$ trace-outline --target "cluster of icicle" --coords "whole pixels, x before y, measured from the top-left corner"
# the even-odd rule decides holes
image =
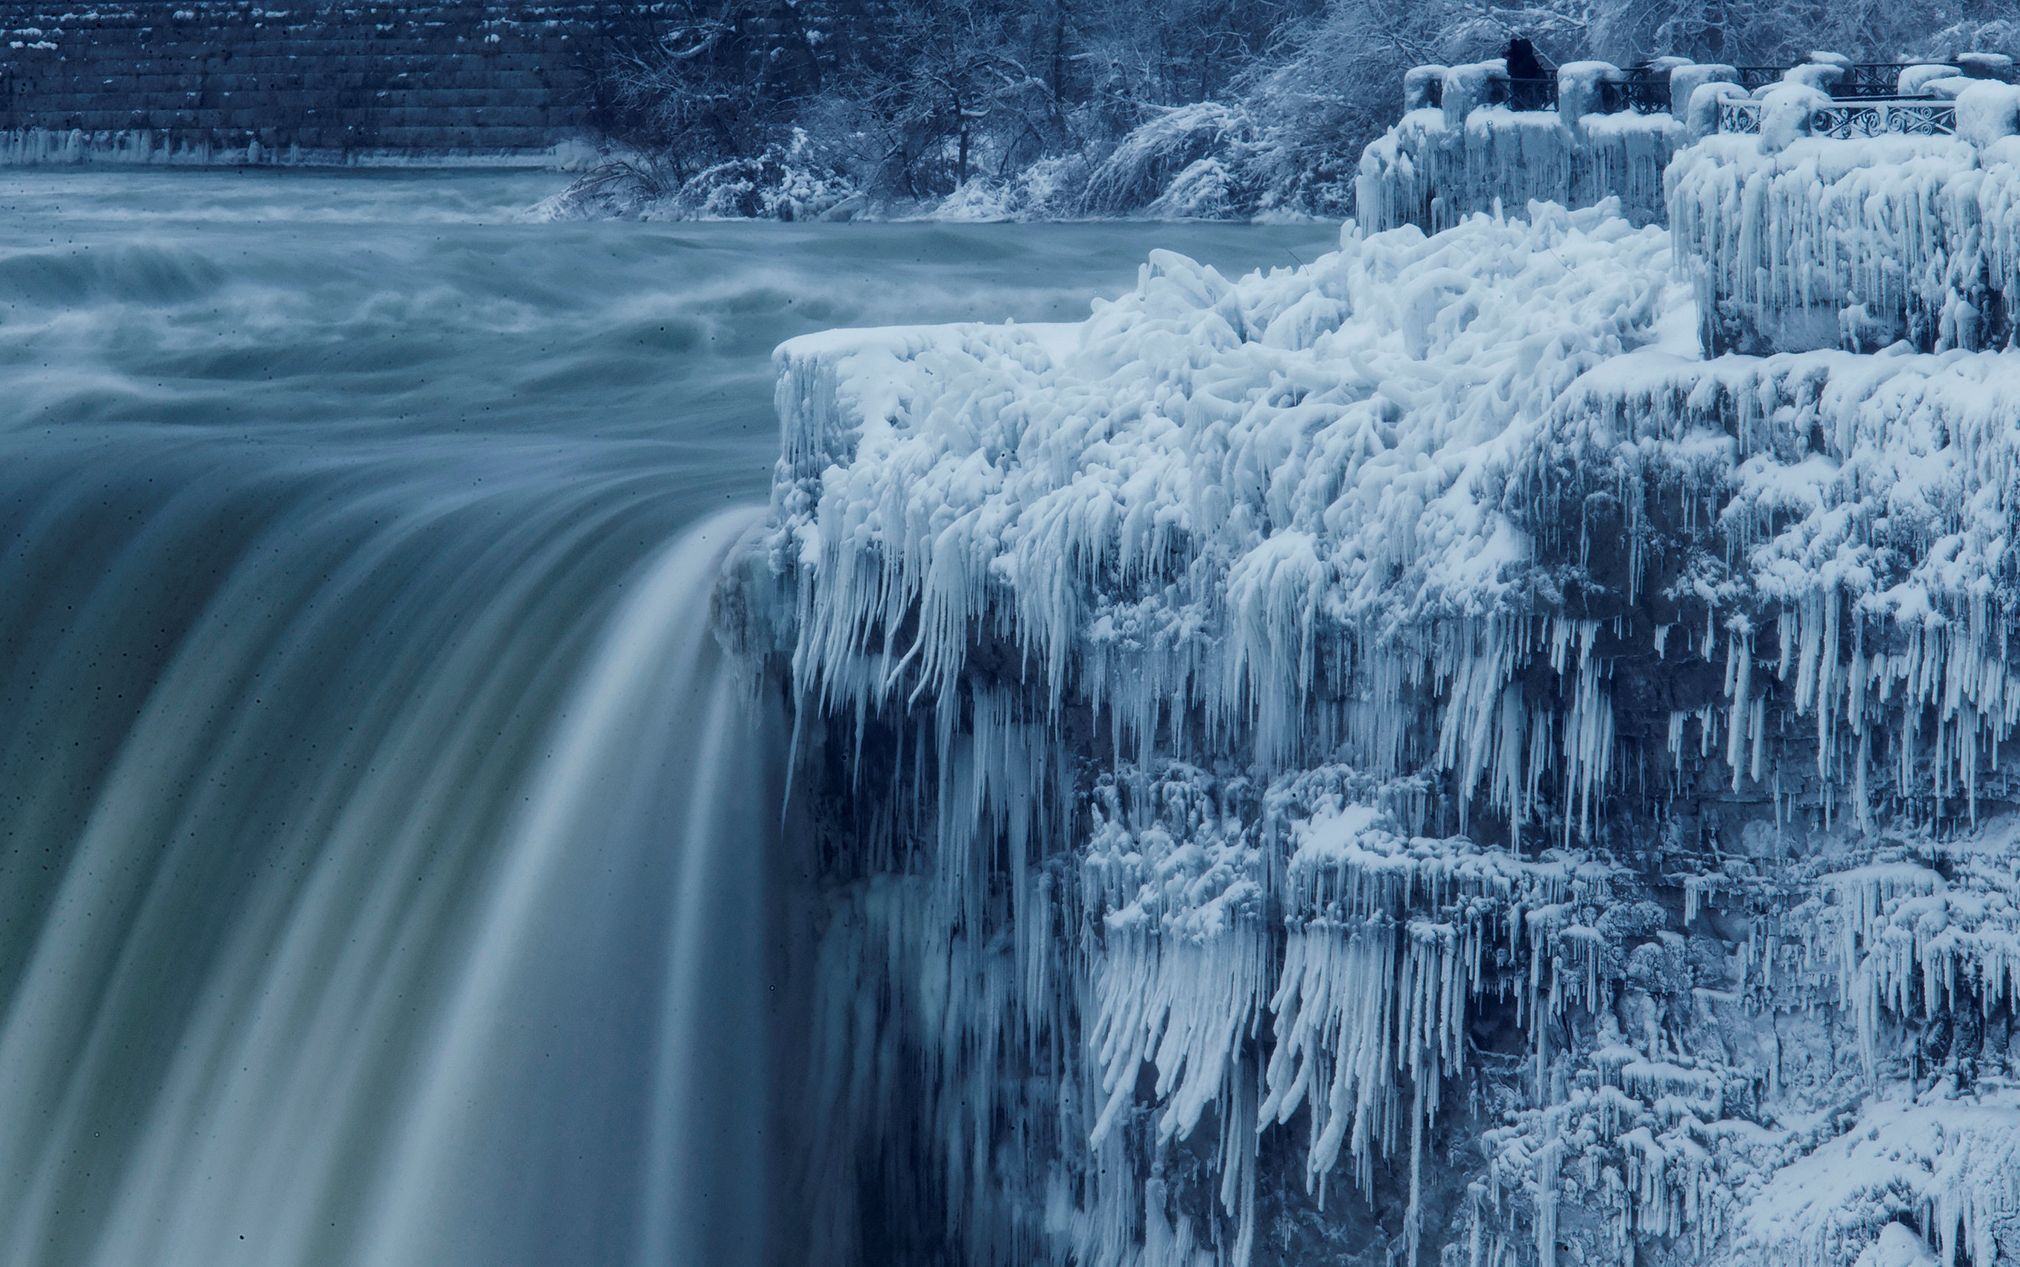
[[[1695,280],[1706,346],[1760,352],[1842,347],[1870,351],[1904,339],[1922,350],[2003,347],[2015,336],[2010,313],[2020,296],[2020,140],[2020,88],[1986,83],[1973,85],[1957,102],[1960,135],[1864,139],[1796,138],[1779,147],[1751,136],[1714,136],[1681,152],[1668,171],[1668,216],[1679,256]]]
[[[1970,813],[2020,712],[2006,645],[2020,583],[2007,543],[2016,514],[2016,380],[2006,354],[1864,357],[1838,353],[1703,361],[1658,318],[1681,303],[1659,229],[1635,230],[1606,210],[1539,210],[1531,221],[1475,220],[1432,238],[1408,228],[1359,240],[1308,267],[1229,281],[1176,255],[1155,255],[1137,290],[1079,327],[982,327],[798,340],[781,350],[785,437],[772,544],[797,588],[793,679],[813,708],[860,719],[889,706],[948,701],[966,673],[1033,682],[1045,715],[1090,708],[1109,750],[1139,762],[1244,751],[1269,770],[1338,755],[1383,778],[1436,769],[1452,776],[1460,801],[1506,819],[1517,844],[1547,792],[1572,826],[1590,823],[1596,797],[1639,769],[1622,760],[1611,697],[1618,669],[1710,665],[1718,683],[1665,715],[1668,764],[1692,749],[1724,759],[1734,788],[1770,783],[1792,719],[1809,727],[1820,800],[1864,815],[1877,798],[1929,797],[1932,814]]]
[[[2005,816],[1943,840],[1919,834],[1823,832],[1780,844],[1793,855],[1768,868],[1758,859],[1729,858],[1689,879],[1688,910],[1745,916],[1737,948],[1742,997],[1707,999],[1712,1012],[1742,1006],[1774,1015],[1775,1022],[1734,1065],[1767,1068],[1772,1077],[1756,1094],[1813,1110],[1787,1113],[1776,1132],[1712,1120],[1716,1113],[1677,1114],[1675,1099],[1644,1104],[1643,1117],[1668,1122],[1683,1144],[1664,1153],[1725,1195],[1690,1215],[1736,1259],[1828,1267],[1847,1262],[2004,1263],[2020,1253],[2020,1086],[2013,1078],[2013,1028],[2020,1009],[2020,819]],[[1891,1241],[1908,1242],[1890,1227],[1913,1229],[1918,1254],[1892,1259],[1880,1253]],[[1685,1062],[1715,1072],[1701,1057],[1715,1039]]]
[[[168,130],[138,129],[93,132],[71,129],[22,128],[0,131],[0,166],[76,165],[81,164],[208,166],[306,162],[299,148],[270,149],[251,136],[234,144],[221,142],[206,131],[192,130],[183,135]],[[316,157],[326,162],[333,156],[324,152]]]
[[[1591,95],[1569,91],[1566,110],[1516,110],[1486,101],[1485,88],[1495,77],[1506,78],[1502,62],[1455,67],[1421,67],[1411,72],[1407,108],[1397,124],[1363,151],[1356,182],[1356,205],[1362,226],[1371,233],[1411,224],[1429,230],[1445,230],[1472,214],[1501,210],[1519,214],[1533,201],[1583,208],[1614,199],[1623,215],[1639,225],[1660,222],[1664,214],[1663,170],[1686,137],[1685,125],[1667,112],[1603,114],[1582,112]],[[1442,105],[1427,106],[1419,84],[1428,76],[1442,81]]]
[[[1030,681],[1047,716],[1087,705],[1116,753],[1186,757],[1241,748],[1275,769],[1341,750],[1376,775],[1408,774],[1434,756],[1518,820],[1544,769],[1524,766],[1523,747],[1559,748],[1581,782],[1602,775],[1608,736],[1591,659],[1593,626],[1534,609],[1531,545],[1507,490],[1548,431],[1557,399],[1586,371],[1652,339],[1670,284],[1662,236],[1598,210],[1518,221],[1479,219],[1435,239],[1409,229],[1359,240],[1309,266],[1231,281],[1176,254],[1154,253],[1137,289],[1078,327],[979,327],[798,339],[781,349],[785,449],[775,493],[774,558],[798,588],[793,681],[818,711],[860,717],[888,706],[948,701],[966,674]],[[1585,695],[1550,718],[1534,719],[1505,696],[1512,673],[1545,658]],[[1447,716],[1427,731],[1404,703],[1447,698]]]
[[[1924,819],[1973,818],[1992,778],[1997,799],[2008,799],[1996,756],[2020,719],[2020,689],[2010,657],[2020,579],[2009,543],[2020,514],[2020,437],[2012,426],[2020,401],[2013,354],[1957,351],[1934,356],[1815,353],[1692,361],[1652,355],[1624,357],[1582,382],[1569,398],[1562,463],[1579,472],[1561,499],[1603,490],[1618,499],[1626,531],[1642,553],[1659,556],[1672,611],[1700,613],[1682,626],[1655,626],[1655,654],[1671,663],[1682,640],[1723,674],[1722,700],[1669,714],[1669,745],[1680,771],[1687,753],[1723,752],[1736,791],[1746,782],[1780,782],[1779,796],[1804,798],[1828,820],[1847,810],[1865,826],[1912,799]],[[1807,732],[1814,777],[1772,761],[1770,724],[1784,737],[1797,725]]]
[[[977,326],[823,334],[780,349],[783,452],[757,588],[798,707],[800,760],[839,824],[821,963],[821,1171],[826,1244],[862,1244],[895,1207],[939,1218],[936,1246],[962,1261],[1155,1265],[1279,1261],[1328,1227],[1374,1229],[1413,1261],[1464,1232],[1475,1264],[1744,1261],[1772,1225],[1815,1263],[1846,1267],[1873,1237],[1946,1239],[1917,1186],[1856,1190],[1872,1225],[1761,1215],[1803,1157],[1834,1145],[1872,1067],[1837,1059],[1833,1025],[1938,1051],[1930,1016],[1983,998],[2006,915],[1893,952],[1896,902],[1818,880],[1774,891],[1824,927],[1856,907],[1850,939],[1736,937],[1716,920],[1734,858],[1771,872],[1786,839],[1902,821],[1940,834],[2014,798],[1997,761],[2020,713],[2011,669],[2014,373],[2004,353],[1699,359],[1688,297],[1662,230],[1538,204],[1523,221],[1473,216],[1444,233],[1345,231],[1338,254],[1233,282],[1178,255],[1154,254],[1135,290],[1076,326]],[[1827,991],[1754,988],[1749,965],[1851,963]],[[1949,1199],[1963,1237],[1996,1237],[1983,1184]]]

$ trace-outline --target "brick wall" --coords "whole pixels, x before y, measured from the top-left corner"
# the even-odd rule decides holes
[[[356,161],[374,156],[530,158],[584,131],[593,111],[592,70],[614,47],[650,31],[657,5],[604,0],[456,0],[443,3],[253,3],[236,0],[124,3],[0,0],[0,128],[16,160],[96,153],[238,161]]]

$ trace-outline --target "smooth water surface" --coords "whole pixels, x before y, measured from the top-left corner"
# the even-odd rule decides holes
[[[784,337],[827,326],[956,319],[1063,319],[1129,283],[1150,246],[1175,247],[1230,270],[1309,259],[1334,240],[1330,226],[552,225],[524,214],[562,178],[540,173],[30,171],[0,173],[0,1261],[32,1267],[282,1267],[759,1262],[779,1251],[756,1233],[791,1125],[765,1121],[770,1060],[791,1020],[767,1004],[778,920],[778,722],[725,668],[706,628],[708,588],[721,555],[752,520],[776,451],[768,351]]]

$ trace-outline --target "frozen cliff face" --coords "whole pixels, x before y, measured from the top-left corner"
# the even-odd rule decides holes
[[[1686,130],[1669,112],[1598,114],[1601,85],[1620,73],[1603,62],[1580,62],[1565,67],[1559,79],[1562,110],[1514,109],[1498,102],[1508,84],[1504,65],[1496,61],[1452,68],[1417,68],[1406,81],[1405,112],[1397,124],[1363,151],[1356,186],[1356,207],[1362,226],[1373,232],[1411,224],[1427,230],[1443,229],[1476,212],[1521,213],[1532,200],[1580,208],[1615,198],[1622,214],[1639,225],[1661,221],[1663,214],[1663,171],[1676,149],[1686,141]],[[1429,109],[1426,73],[1436,69],[1443,106]]]
[[[1871,350],[1902,339],[1922,349],[2001,347],[2012,341],[2020,249],[2020,90],[2004,84],[1960,80],[1965,87],[1954,103],[1956,136],[1892,136],[1853,140],[1805,136],[1817,99],[1806,89],[1784,87],[1792,130],[1761,136],[1713,136],[1680,152],[1667,173],[1669,217],[1680,256],[1696,280],[1706,346],[1714,351],[1791,351],[1831,347]]]
[[[1236,281],[1168,253],[1083,324],[853,331],[794,341],[779,351],[783,444],[768,535],[723,600],[747,646],[775,662],[796,706],[799,794],[824,824],[813,1225],[837,1262],[1720,1264],[1998,1263],[2020,1254],[2012,1162],[2020,1131],[2011,1029],[2020,960],[2012,747],[2020,690],[2010,668],[2020,357],[2003,351],[1701,359],[1692,301],[1663,230],[1539,203],[1522,222],[1473,216],[1443,233],[1346,231],[1335,255]]]

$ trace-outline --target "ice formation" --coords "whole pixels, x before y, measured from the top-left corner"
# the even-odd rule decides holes
[[[2020,87],[1973,82],[1957,97],[1955,137],[1905,136],[1846,141],[1802,135],[1814,102],[1807,96],[1792,98],[1794,132],[1782,137],[1716,136],[1683,151],[1668,172],[1669,221],[1677,236],[1677,250],[1696,276],[1708,343],[1717,350],[1787,351],[1843,346],[1874,350],[1904,338],[1924,350],[2000,345],[2011,340],[2016,271],[2020,266]]]
[[[2020,693],[2007,653],[2020,593],[2010,542],[2020,514],[2020,353],[1971,344],[1707,357],[1695,300],[1729,251],[1808,270],[1847,260],[1782,171],[1829,163],[1843,215],[1865,198],[1875,261],[1935,238],[1966,141],[1795,143],[1771,154],[1750,137],[1687,150],[1669,179],[1676,236],[1609,199],[1579,211],[1536,201],[1515,218],[1447,209],[1443,231],[1348,225],[1334,255],[1238,280],[1166,252],[1082,324],[845,331],[788,342],[778,354],[783,443],[767,535],[723,601],[746,645],[773,662],[796,713],[799,792],[825,824],[818,1222],[839,1260],[1113,1264],[1794,1264],[1817,1267],[2020,1262],[2020,1102],[2010,1036],[2020,978],[2020,824],[2009,774]],[[1978,170],[1972,247],[2004,266],[2013,217]],[[1778,197],[1801,215],[1770,245],[1731,227]],[[1560,146],[1566,124],[1495,121],[1493,146]],[[1925,188],[1923,221],[1896,221],[1881,189]],[[1768,272],[1754,312],[1818,294]],[[1425,107],[1397,135],[1444,128]]]
[[[1640,225],[1662,220],[1663,170],[1686,137],[1685,126],[1669,113],[1597,113],[1600,84],[1618,75],[1617,68],[1598,62],[1573,63],[1562,70],[1562,110],[1515,110],[1496,102],[1495,84],[1507,82],[1505,63],[1497,61],[1450,68],[1420,67],[1406,83],[1405,113],[1397,125],[1366,149],[1361,160],[1356,202],[1361,224],[1372,232],[1409,224],[1440,230],[1477,211],[1517,213],[1535,199],[1577,208],[1616,198],[1623,214]],[[1441,107],[1429,107],[1426,84],[1435,77],[1441,84]]]

